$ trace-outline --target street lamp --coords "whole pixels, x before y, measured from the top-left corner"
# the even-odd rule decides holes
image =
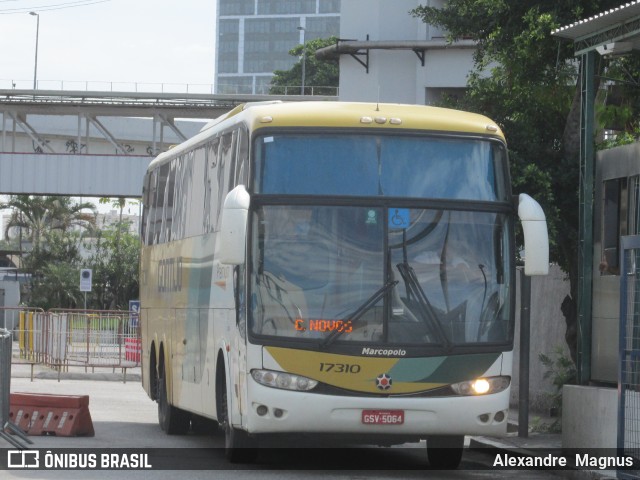
[[[304,95],[305,84],[306,56],[306,52],[305,33],[306,31],[304,27],[300,26],[296,28],[298,29],[297,30],[301,31],[302,37],[303,52],[302,63],[302,74],[301,91],[301,95]]]
[[[35,53],[34,75],[33,88],[35,91],[37,88],[37,74],[38,54],[39,32],[39,14],[33,11],[32,11],[28,13],[33,16],[36,16],[37,20],[36,36]]]

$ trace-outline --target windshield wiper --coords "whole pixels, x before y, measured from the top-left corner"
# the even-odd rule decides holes
[[[399,283],[399,281],[395,280],[393,281],[389,281],[378,290],[350,315],[349,315],[342,320],[344,322],[351,321],[352,326],[371,308],[385,295]],[[334,342],[346,329],[335,330],[321,343],[322,347],[327,346]]]
[[[452,345],[438,318],[437,314],[434,310],[421,286],[413,268],[406,262],[397,264],[397,267],[405,283],[408,292],[416,299],[422,315],[421,316],[425,322],[430,328],[440,343],[445,345],[448,349]]]

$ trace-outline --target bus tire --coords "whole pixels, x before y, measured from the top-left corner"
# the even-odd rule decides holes
[[[430,465],[432,469],[458,469],[462,458],[464,443],[464,435],[435,435],[427,437],[427,454]]]
[[[190,417],[189,413],[171,405],[168,400],[165,371],[161,367],[158,377],[158,418],[161,429],[170,435],[182,435],[188,433],[190,426]]]
[[[256,460],[258,454],[257,443],[254,439],[249,436],[245,431],[237,429],[227,423],[225,426],[225,456],[230,463],[251,463]]]
[[[222,416],[220,423],[225,435],[225,456],[230,463],[250,463],[256,460],[258,454],[257,441],[242,430],[234,428],[231,424],[228,400],[227,396],[226,383],[221,383],[222,390],[220,393],[220,409]]]

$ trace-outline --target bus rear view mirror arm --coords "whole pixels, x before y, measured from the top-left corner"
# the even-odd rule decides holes
[[[222,214],[221,226],[218,238],[219,247],[217,256],[221,264],[240,265],[245,262],[245,254],[247,229],[248,211],[250,203],[250,196],[243,185],[239,185],[228,193],[225,199]]]
[[[547,225],[545,215],[540,205],[533,198],[526,194],[520,194],[518,198],[518,215],[521,221],[524,235],[525,263],[525,275],[531,276],[536,275],[547,275],[549,268],[549,245]]]

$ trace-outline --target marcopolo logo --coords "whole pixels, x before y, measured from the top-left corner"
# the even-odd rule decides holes
[[[376,385],[378,389],[383,390],[389,390],[392,386],[392,380],[390,376],[389,375],[385,373],[386,374],[380,374],[376,379]]]
[[[386,356],[390,357],[395,356],[406,356],[407,353],[406,350],[400,349],[382,349],[376,348],[364,347],[361,354],[371,356]]]
[[[40,452],[37,450],[8,450],[7,455],[7,467],[11,469],[36,469],[40,467]]]

